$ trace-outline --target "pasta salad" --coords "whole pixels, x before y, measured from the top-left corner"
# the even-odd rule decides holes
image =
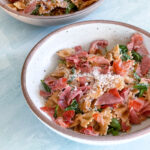
[[[94,3],[99,0],[9,0],[10,3],[7,5],[12,9],[21,13],[34,15],[41,16],[54,16],[66,14],[72,13],[83,9]]]
[[[150,116],[150,59],[149,54],[143,43],[143,37],[138,33],[136,33],[131,36],[131,40],[125,45],[115,45],[112,50],[107,51],[108,41],[106,40],[97,40],[92,42],[88,51],[83,50],[82,46],[77,46],[73,48],[69,48],[58,51],[59,61],[58,65],[54,71],[44,78],[41,82],[43,86],[43,90],[40,90],[40,95],[45,98],[45,105],[40,109],[49,115],[53,121],[64,128],[68,128],[83,134],[97,136],[101,136],[109,134],[115,135],[119,135],[120,132],[129,132],[133,124],[139,124]]]

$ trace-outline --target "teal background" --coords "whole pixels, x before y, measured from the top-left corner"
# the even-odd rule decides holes
[[[115,145],[105,146],[94,146],[82,144],[66,139],[58,135],[52,131],[40,122],[31,112],[29,108],[26,103],[21,90],[20,79],[22,66],[26,57],[28,53],[35,44],[41,39],[49,33],[65,25],[60,25],[49,27],[38,27],[22,23],[9,16],[0,8],[0,150],[85,150],[83,149],[90,150],[128,150],[132,149],[141,150],[141,149],[148,150],[150,146],[150,134],[137,140],[128,143]],[[78,21],[91,20],[95,20],[99,19],[119,21],[125,22],[142,28],[150,32],[150,0],[104,0],[103,4],[95,11],[88,16]]]

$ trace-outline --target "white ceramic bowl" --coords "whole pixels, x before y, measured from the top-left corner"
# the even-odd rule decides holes
[[[107,39],[109,42],[109,48],[118,43],[121,44],[126,44],[132,34],[138,32],[143,35],[146,47],[150,50],[150,33],[143,30],[134,26],[123,23],[116,22],[110,21],[86,21],[88,22],[83,22],[70,25],[53,32],[48,35],[37,44],[31,51],[27,57],[24,64],[22,72],[22,89],[27,102],[30,107],[35,114],[39,119],[41,121],[51,129],[59,134],[72,140],[84,143],[97,145],[117,143],[126,142],[130,140],[135,139],[144,135],[150,133],[150,119],[146,120],[142,124],[133,127],[130,133],[126,134],[122,134],[118,136],[109,136],[111,135],[97,137],[86,135],[81,134],[68,129],[65,129],[56,124],[44,113],[40,109],[41,106],[43,106],[44,100],[39,94],[40,86],[41,85],[40,80],[42,79],[55,68],[57,64],[57,60],[56,51],[65,48],[70,48],[78,45],[82,45],[86,49],[88,48],[90,43],[94,40],[101,39]]]
[[[29,24],[40,26],[47,26],[61,24],[71,22],[79,19],[86,16],[100,6],[103,1],[104,0],[99,0],[93,4],[84,9],[71,14],[62,15],[58,16],[38,16],[23,14],[20,13],[11,9],[7,6],[8,2],[7,0],[0,0],[0,7],[11,16],[15,18],[16,18],[16,19]]]

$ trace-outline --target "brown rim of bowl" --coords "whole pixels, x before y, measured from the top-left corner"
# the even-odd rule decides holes
[[[126,141],[130,139],[134,139],[141,136],[147,134],[145,133],[150,133],[150,127],[147,127],[145,128],[132,133],[122,135],[117,137],[118,136],[100,136],[98,137],[86,135],[81,134],[68,129],[65,129],[56,124],[41,113],[36,107],[32,101],[27,91],[26,84],[26,70],[31,59],[34,54],[43,43],[49,38],[55,34],[62,31],[73,27],[82,25],[87,24],[101,23],[104,24],[112,24],[126,27],[134,30],[137,32],[139,32],[149,37],[150,39],[150,33],[146,31],[135,26],[120,22],[103,20],[94,20],[92,21],[88,21],[80,22],[69,25],[68,25],[53,32],[49,34],[37,43],[32,49],[28,55],[25,61],[22,69],[21,80],[21,84],[23,93],[26,100],[31,109],[37,117],[49,127],[63,135],[67,137],[72,137],[77,140],[78,139],[80,139],[80,141],[89,141],[94,143],[99,142],[105,143],[112,142]]]
[[[81,14],[83,14],[87,11],[89,10],[87,9],[93,9],[99,7],[104,0],[98,0],[98,1],[85,8],[82,10],[77,11],[73,13],[63,15],[55,16],[38,16],[26,14],[22,14],[14,10],[13,10],[10,8],[5,4],[2,4],[0,1],[0,6],[4,9],[19,16],[28,17],[28,18],[37,19],[60,19],[69,17],[74,16]]]

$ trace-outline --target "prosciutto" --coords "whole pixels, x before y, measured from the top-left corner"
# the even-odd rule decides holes
[[[71,91],[71,87],[69,86],[63,91],[62,92],[59,97],[58,104],[62,110],[63,109],[64,109],[68,106],[67,101],[69,95]]]
[[[80,132],[87,135],[98,136],[99,134],[95,132],[92,126],[89,126],[89,127],[81,129]]]
[[[130,123],[134,124],[138,124],[141,123],[141,119],[139,115],[137,113],[132,107],[129,112],[129,117]]]
[[[40,108],[43,112],[44,112],[49,116],[50,116],[52,120],[55,120],[54,115],[55,108],[54,110],[54,108],[50,108],[45,106]]]
[[[82,47],[79,45],[80,46],[75,46],[74,48],[76,52],[82,51]]]
[[[49,97],[50,95],[51,97],[51,93],[49,92],[45,92],[47,91],[40,90],[40,96],[41,96],[45,98]]]
[[[138,33],[136,33],[131,36],[131,40],[130,41],[127,45],[128,50],[132,51],[133,50],[134,50],[140,54],[142,55],[146,55],[149,54],[143,43],[143,37]]]
[[[124,102],[127,102],[130,89],[129,88],[125,88],[120,91],[120,95],[124,100]]]
[[[93,41],[90,46],[89,50],[89,54],[94,54],[98,51],[96,50],[99,50],[99,47],[104,48],[106,48],[108,45],[108,41],[106,40],[95,40],[97,41]]]
[[[143,58],[141,64],[141,71],[142,75],[146,75],[150,70],[150,56],[143,56]]]
[[[87,80],[85,76],[81,77],[79,77],[79,80],[80,86],[84,86]]]
[[[96,105],[109,105],[113,104],[122,103],[123,102],[123,98],[120,96],[118,91],[116,90],[118,89],[112,89],[110,90],[108,91],[110,92],[105,93],[101,96],[99,97],[95,104]]]
[[[28,5],[27,6],[24,10],[24,13],[27,14],[31,14],[34,9],[35,11],[36,7],[36,0],[33,1],[33,2]]]

